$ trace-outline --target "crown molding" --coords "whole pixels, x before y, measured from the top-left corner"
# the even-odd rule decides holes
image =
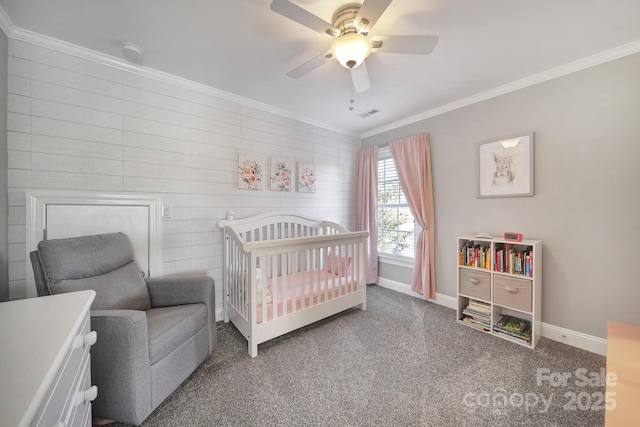
[[[363,139],[389,131],[468,106],[541,83],[615,60],[633,54],[640,52],[640,40],[638,40],[595,55],[554,68],[514,82],[432,109],[423,112],[362,133],[358,136]]]
[[[0,26],[10,38],[53,50],[129,72],[185,88],[197,92],[236,103],[240,105],[284,117],[341,134],[357,138],[359,134],[304,117],[287,110],[244,97],[151,68],[127,62],[123,59],[89,49],[54,38],[14,26],[10,19],[0,6]]]
[[[15,26],[12,21],[10,17],[6,14],[5,10],[0,6],[0,29],[2,29],[5,34],[9,37],[14,31],[15,30]]]

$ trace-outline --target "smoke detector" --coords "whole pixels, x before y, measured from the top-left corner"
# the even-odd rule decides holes
[[[142,48],[135,44],[130,42],[123,42],[121,46],[125,59],[131,62],[140,64],[143,61],[144,55]]]

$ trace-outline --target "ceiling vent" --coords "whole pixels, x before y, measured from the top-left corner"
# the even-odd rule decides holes
[[[358,116],[362,118],[366,118],[370,116],[380,112],[381,110],[377,108],[375,108],[360,114]]]

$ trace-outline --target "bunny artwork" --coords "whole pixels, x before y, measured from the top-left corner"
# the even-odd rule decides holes
[[[493,156],[495,164],[495,171],[493,177],[493,185],[499,185],[512,184],[515,178],[515,173],[513,160],[513,156],[511,155],[498,154],[494,152]]]

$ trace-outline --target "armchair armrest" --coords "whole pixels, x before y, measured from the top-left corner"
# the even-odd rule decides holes
[[[91,370],[92,382],[98,386],[98,397],[93,403],[93,411],[96,417],[137,424],[151,409],[151,378],[147,324],[145,311],[125,310],[92,310],[91,315],[91,328],[97,332],[97,341],[91,350]]]
[[[217,340],[215,312],[215,286],[213,278],[209,277],[190,277],[188,278],[151,278],[145,280],[149,291],[152,307],[158,307],[187,304],[201,303],[207,305],[209,325],[209,344],[210,352],[214,351],[217,344]]]
[[[160,307],[194,303],[215,304],[214,280],[209,277],[198,277],[196,278],[155,278],[145,279],[150,294],[152,307]]]

